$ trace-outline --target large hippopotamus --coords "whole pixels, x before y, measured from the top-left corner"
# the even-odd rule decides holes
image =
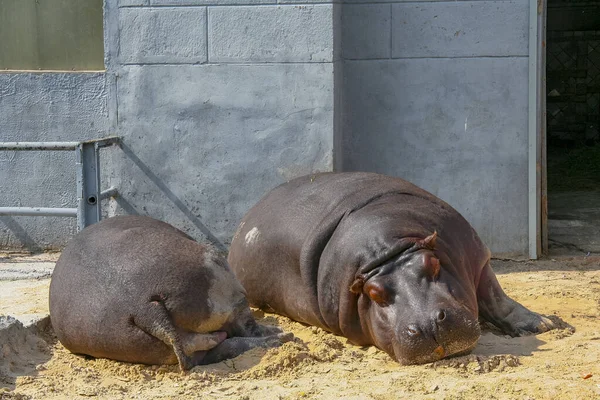
[[[104,220],[85,229],[74,237],[61,254],[52,275],[49,300],[51,323],[60,342],[71,352],[122,361],[150,364],[179,364],[182,370],[236,356],[251,348],[276,346],[289,337],[276,328],[257,325],[251,313],[244,290],[231,271],[224,257],[211,247],[200,244],[181,231],[164,222],[141,216],[120,216]]]
[[[228,260],[234,272],[246,290],[250,304],[326,330],[344,336],[357,345],[375,345],[403,364],[427,363],[445,357],[471,352],[480,335],[479,318],[496,326],[504,333],[514,336],[544,332],[554,327],[550,320],[527,309],[504,294],[490,266],[490,252],[467,221],[444,201],[404,180],[377,174],[376,173],[321,173],[297,178],[274,189],[249,211],[242,220],[232,242]]]

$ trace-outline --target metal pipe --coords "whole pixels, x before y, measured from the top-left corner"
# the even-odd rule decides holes
[[[86,227],[85,214],[84,184],[85,176],[84,177],[83,154],[83,146],[80,142],[75,150],[76,179],[76,185],[77,209],[77,225],[78,231],[82,230]]]
[[[120,137],[116,136],[112,136],[104,138],[92,140],[81,142],[85,144],[90,143],[95,143],[97,147],[97,148],[101,148],[110,146],[116,144],[120,143]]]
[[[0,216],[45,216],[68,217],[77,217],[77,208],[55,208],[33,207],[0,207]]]
[[[117,188],[113,187],[101,192],[100,195],[100,200],[101,200],[112,197],[116,197],[118,196],[118,192]]]
[[[0,150],[18,150],[31,151],[50,150],[59,151],[74,150],[80,142],[0,142]]]
[[[106,137],[107,138],[89,140],[80,142],[0,142],[0,150],[15,150],[34,151],[49,150],[62,151],[73,150],[81,143],[95,143],[99,149],[100,148],[107,147],[119,143],[120,137],[116,136]]]

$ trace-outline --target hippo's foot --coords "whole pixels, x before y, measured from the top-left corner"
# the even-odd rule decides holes
[[[211,350],[207,352],[199,363],[200,364],[209,364],[218,362],[236,357],[247,351],[257,347],[268,348],[278,347],[287,342],[293,340],[294,336],[292,333],[279,333],[279,334],[263,337],[235,337],[227,339]]]
[[[490,323],[496,327],[503,333],[514,337],[542,333],[555,328],[555,324],[549,319],[537,313],[531,311],[512,299],[506,296],[506,300],[501,302],[496,302],[497,309],[493,311],[488,308],[484,313],[484,308],[480,301],[480,315],[485,321]]]
[[[148,307],[143,314],[132,316],[131,319],[132,323],[142,330],[160,340],[172,348],[177,358],[180,367],[182,371],[186,371],[198,364],[196,353],[212,349],[225,340],[227,336],[226,332],[200,333],[185,331],[175,326],[172,321],[168,311],[160,300],[155,300],[150,302]]]
[[[219,329],[219,330],[227,332],[229,337],[261,337],[277,335],[282,333],[282,330],[278,327],[259,324],[253,316],[251,311],[245,302],[243,309],[237,312],[232,319]]]
[[[490,323],[500,329],[503,333],[514,337],[542,333],[557,327],[550,319],[529,310],[519,303],[507,296],[502,289],[495,276],[488,262],[483,270],[477,292],[479,311],[479,316],[485,321]]]

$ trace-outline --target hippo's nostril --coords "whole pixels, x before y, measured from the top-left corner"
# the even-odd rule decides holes
[[[440,322],[444,320],[445,320],[446,316],[445,312],[442,310],[440,310],[437,314],[437,321]]]
[[[409,325],[407,328],[407,332],[409,336],[414,337],[419,336],[421,333],[419,328],[415,325]]]

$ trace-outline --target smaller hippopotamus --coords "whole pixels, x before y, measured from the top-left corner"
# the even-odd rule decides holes
[[[64,250],[56,265],[51,279],[49,304],[51,323],[60,342],[73,353],[144,364],[178,364],[185,372],[196,365],[211,363],[234,357],[254,347],[274,347],[291,338],[292,334],[283,334],[278,328],[262,326],[256,323],[249,308],[244,289],[232,273],[224,257],[210,246],[200,244],[184,233],[168,224],[148,217],[138,216],[120,216],[107,219],[85,229],[74,237]]]
[[[544,332],[555,327],[551,320],[526,308],[506,295],[496,278],[490,264],[490,252],[469,223],[452,207],[433,195],[402,179],[371,173],[349,172],[315,174],[294,179],[272,190],[245,215],[232,241],[228,259],[232,269],[246,290],[250,304],[344,336],[357,345],[375,345],[403,364],[427,363],[446,357],[467,353],[474,348],[480,335],[479,319],[491,323],[508,335],[516,336]]]

